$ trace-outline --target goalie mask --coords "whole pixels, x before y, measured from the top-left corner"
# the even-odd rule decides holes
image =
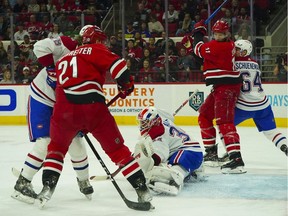
[[[137,120],[139,127],[141,135],[148,133],[148,132],[153,126],[158,125],[161,123],[161,118],[159,114],[158,113],[157,109],[154,107],[147,107],[140,111],[137,117]]]

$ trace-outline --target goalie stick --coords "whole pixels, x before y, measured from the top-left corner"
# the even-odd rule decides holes
[[[186,99],[176,110],[173,114],[174,117],[186,104],[187,104],[190,99],[191,99],[197,94],[199,90],[197,89],[189,96],[190,97]],[[90,177],[90,180],[95,181],[99,181],[106,180],[110,179],[110,176],[106,175],[107,176],[95,176],[95,175]],[[120,172],[121,168],[119,168],[112,173],[111,174],[112,177],[114,177]]]
[[[127,206],[128,207],[135,210],[147,211],[153,209],[155,209],[154,208],[150,202],[146,202],[142,203],[138,202],[134,202],[127,199],[118,185],[110,172],[102,159],[96,150],[88,136],[85,133],[84,137],[89,145],[94,154],[98,160],[102,167],[105,171],[107,175],[113,184],[120,196]]]

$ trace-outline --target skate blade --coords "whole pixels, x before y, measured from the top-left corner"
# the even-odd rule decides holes
[[[89,200],[92,200],[92,194],[88,194],[84,196]]]
[[[43,209],[48,201],[50,200],[48,199],[47,199],[43,197],[42,198],[38,198],[36,201],[37,205],[39,208],[39,209]]]
[[[221,169],[221,172],[224,174],[243,174],[247,172],[244,168],[245,167],[241,166],[234,169],[226,168]]]
[[[29,204],[34,204],[35,200],[36,199],[28,196],[26,196],[21,193],[17,191],[13,191],[15,192],[10,196],[13,198],[19,201]]]

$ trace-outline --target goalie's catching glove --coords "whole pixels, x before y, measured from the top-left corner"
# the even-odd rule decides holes
[[[129,79],[129,81],[124,83],[120,81],[117,81],[117,85],[119,93],[120,93],[120,97],[123,99],[124,99],[133,92],[134,88],[134,80],[132,76],[130,76]]]

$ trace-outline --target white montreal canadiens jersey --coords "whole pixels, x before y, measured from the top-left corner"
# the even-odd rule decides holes
[[[33,80],[30,85],[30,95],[36,100],[48,106],[53,107],[55,103],[55,91],[48,85],[46,81],[47,75],[46,68],[43,68],[39,73]]]
[[[174,124],[171,120],[160,115],[162,118],[162,123],[164,127],[164,133],[161,135],[156,137],[153,141],[153,145],[154,153],[158,155],[161,159],[162,162],[167,161],[170,156],[176,152],[180,150],[186,150],[198,152],[202,152],[201,146],[200,146],[199,142],[198,142],[194,140],[183,130],[179,127]]]
[[[52,65],[56,63],[59,59],[71,51],[62,43],[61,37],[52,39],[48,38],[39,41],[35,43],[33,51],[38,59],[42,59],[41,63],[45,66]],[[36,100],[46,105],[53,107],[55,103],[55,93],[53,89],[48,85],[46,81],[47,75],[46,69],[44,67],[35,78],[30,85],[30,95]]]
[[[258,63],[248,57],[245,57],[241,58],[236,58],[235,66],[236,64],[236,70],[240,71],[241,74],[243,79],[243,84],[241,90],[240,95],[236,104],[236,107],[242,110],[250,111],[254,111],[261,110],[266,108],[270,105],[267,97],[262,87],[261,78],[261,71],[260,71]]]

